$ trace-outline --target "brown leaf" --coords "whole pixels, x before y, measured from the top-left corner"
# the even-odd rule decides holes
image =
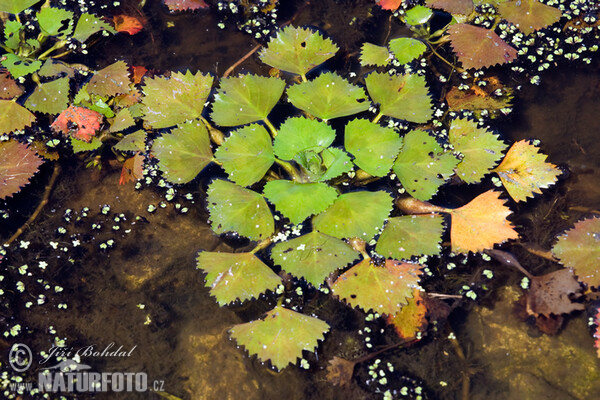
[[[536,0],[513,0],[500,3],[498,9],[499,14],[508,21],[514,24],[521,31],[527,35],[535,31],[551,25],[558,21],[562,15],[562,11],[556,8],[543,4]]]
[[[130,16],[124,15],[117,15],[113,17],[113,24],[116,31],[121,32],[125,32],[129,34],[129,35],[133,35],[137,33],[143,29],[143,24],[138,18]]]
[[[353,376],[354,368],[357,363],[335,356],[330,360],[327,369],[327,380],[334,385],[339,386],[346,386],[350,384]]]
[[[202,0],[164,0],[164,4],[168,7],[170,11],[177,11],[196,10],[210,7]]]
[[[496,33],[491,30],[463,23],[460,23],[449,26],[448,31],[452,46],[459,59],[465,68],[469,69],[473,68],[477,69],[489,67],[498,64],[503,64],[511,62],[517,57],[517,51],[501,39]]]
[[[20,191],[20,189],[28,183],[30,178],[37,172],[39,167],[43,162],[36,154],[33,150],[29,149],[27,145],[21,143],[15,140],[10,140],[0,144],[0,199],[3,199]]]
[[[129,86],[131,82],[129,76],[129,69],[127,65],[124,61],[118,61],[96,72],[87,85],[87,90],[89,94],[94,94],[105,97],[129,92]]]
[[[550,314],[558,315],[563,314],[567,314],[577,310],[581,310],[585,309],[583,304],[573,302],[572,299],[580,297],[582,288],[570,269],[562,269],[540,276],[536,276],[531,280],[527,304],[528,311],[535,316],[541,315],[550,316]]]
[[[136,155],[126,160],[123,165],[121,174],[119,184],[124,184],[128,182],[141,179],[143,176],[143,165],[144,157],[138,152]]]
[[[11,78],[9,74],[3,71],[0,75],[0,99],[12,99],[19,96],[23,93],[23,89],[17,84],[15,80]]]
[[[426,6],[432,8],[436,8],[441,9],[451,14],[455,14],[468,15],[473,11],[473,0],[426,0]]]

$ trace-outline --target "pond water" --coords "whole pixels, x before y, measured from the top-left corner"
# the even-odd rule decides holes
[[[31,230],[24,233],[19,240],[30,242],[26,248],[13,246],[4,266],[28,265],[33,277],[21,277],[14,268],[5,278],[7,287],[23,279],[30,298],[11,293],[10,308],[2,309],[1,320],[9,326],[19,322],[34,353],[49,349],[57,340],[66,339],[67,349],[122,347],[130,356],[82,358],[96,371],[143,371],[166,392],[138,394],[98,394],[95,398],[268,399],[381,399],[376,385],[365,385],[371,363],[358,364],[352,384],[337,388],[327,381],[327,362],[335,356],[353,359],[366,355],[364,328],[378,329],[382,326],[364,321],[364,315],[332,300],[320,305],[333,328],[315,355],[309,355],[310,370],[291,367],[276,373],[239,349],[226,332],[232,325],[254,319],[273,306],[272,298],[231,307],[219,307],[204,285],[204,275],[194,267],[198,250],[237,251],[243,243],[222,240],[208,227],[204,195],[209,173],[180,190],[176,201],[168,202],[162,189],[133,190],[132,185],[118,185],[120,167],[107,165],[100,173],[75,163],[64,165],[51,199]],[[600,399],[600,367],[584,312],[568,318],[559,336],[541,335],[517,317],[514,306],[520,296],[520,275],[498,263],[472,259],[465,268],[492,268],[496,275],[493,293],[451,314],[449,324],[435,337],[380,355],[381,365],[394,365],[386,374],[390,388],[411,387],[410,394],[397,398],[418,398],[414,388],[422,386],[422,399]],[[566,171],[558,185],[523,206],[510,205],[519,217],[515,222],[528,242],[548,249],[557,235],[600,204],[600,102],[600,75],[597,62],[590,66],[566,67],[544,74],[541,86],[527,86],[518,93],[514,113],[496,126],[506,141],[537,137],[548,159]],[[235,29],[219,30],[215,15],[204,11],[171,15],[156,0],[145,7],[149,28],[136,36],[118,36],[91,49],[99,68],[118,60],[159,70],[199,70],[219,75],[257,44]],[[381,43],[389,31],[386,18],[373,19],[367,12],[370,1],[331,1],[321,2],[281,2],[285,19],[294,18],[295,25],[310,25],[326,31],[348,56],[355,55],[364,40]],[[528,270],[538,275],[558,267],[515,246],[514,253]],[[252,56],[235,71],[265,73],[269,71]],[[50,171],[45,169],[35,182],[46,182]],[[0,349],[5,350],[13,343],[0,339]],[[39,306],[39,293],[47,296]],[[391,35],[399,29],[389,24]],[[4,227],[3,234],[8,237],[11,230]]]

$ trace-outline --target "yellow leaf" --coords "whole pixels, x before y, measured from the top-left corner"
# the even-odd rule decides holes
[[[423,331],[426,328],[427,324],[426,316],[427,310],[424,300],[419,289],[415,289],[413,292],[413,297],[408,299],[408,304],[401,309],[397,314],[388,316],[387,321],[390,325],[392,325],[400,338],[410,340],[416,338],[418,333]]]

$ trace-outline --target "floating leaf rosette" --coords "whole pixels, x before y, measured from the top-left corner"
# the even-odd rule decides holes
[[[505,42],[492,30],[463,23],[460,23],[449,26],[448,31],[452,46],[463,66],[467,69],[473,68],[477,69],[489,67],[498,64],[503,64],[512,62],[517,56],[517,51]]]
[[[378,240],[376,248],[377,253],[389,258],[399,259],[409,259],[414,256],[427,255],[438,255],[441,250],[441,242],[444,229],[443,218],[440,214],[426,214],[424,215],[408,215],[390,218]]]

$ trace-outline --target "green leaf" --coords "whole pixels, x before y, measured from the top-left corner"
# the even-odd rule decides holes
[[[131,127],[136,124],[128,108],[124,108],[119,110],[112,121],[110,127],[109,132],[119,132]]]
[[[456,119],[452,121],[449,133],[449,140],[455,150],[460,152],[464,156],[456,168],[457,175],[466,183],[478,183],[495,165],[503,156],[502,152],[506,149],[507,145],[495,135],[487,130],[482,128],[478,128],[475,122],[465,119]]]
[[[10,73],[12,77],[16,79],[20,77],[25,76],[38,70],[41,66],[42,62],[38,60],[33,61],[25,59],[23,59],[15,54],[9,53],[3,55],[4,59],[1,63]]]
[[[429,8],[419,5],[406,11],[405,18],[405,22],[409,25],[414,26],[424,24],[432,17],[433,11]]]
[[[5,40],[4,45],[10,49],[14,50],[18,49],[21,42],[20,35],[21,30],[24,28],[21,22],[14,20],[8,20],[4,22],[4,34]]]
[[[273,290],[281,283],[281,278],[252,253],[223,253],[202,251],[197,258],[197,268],[203,270],[206,274],[206,287],[210,287],[210,292],[216,299],[220,306],[228,304],[238,300],[242,302],[249,299],[257,297],[268,290]]]
[[[271,257],[276,265],[281,266],[283,270],[296,276],[301,277],[314,286],[319,288],[325,279],[333,272],[344,267],[361,255],[348,244],[341,240],[321,233],[314,231],[288,241],[277,243],[273,248],[271,252]]]
[[[64,63],[60,61],[54,60],[48,57],[38,72],[38,76],[49,78],[53,77],[57,77],[62,74],[67,74],[65,75],[71,78],[74,77],[75,73],[73,68]]]
[[[200,117],[212,86],[213,78],[209,75],[204,75],[199,72],[193,74],[188,70],[186,73],[172,73],[170,77],[145,78],[143,90],[144,97],[142,102],[144,106],[143,111],[145,115],[144,120],[155,129],[170,127],[188,120]]]
[[[145,152],[145,148],[146,132],[142,130],[137,131],[123,137],[117,144],[113,146],[114,149],[120,151],[136,151]]]
[[[428,93],[428,89],[424,77],[412,74],[404,75],[390,75],[386,73],[373,72],[365,78],[367,89],[374,102],[380,104],[380,111],[383,115],[418,123],[426,123],[432,116],[432,103]]]
[[[371,175],[381,177],[386,175],[392,166],[402,144],[402,140],[393,129],[384,127],[365,119],[354,119],[347,124],[345,128],[345,140],[344,144],[347,151],[355,157],[354,163],[365,171]]]
[[[302,117],[293,117],[286,120],[280,127],[277,135],[274,140],[274,152],[277,157],[284,160],[291,160],[299,153],[303,151],[310,150],[319,153],[333,142],[336,136],[335,131],[326,123]]]
[[[49,114],[57,114],[62,112],[68,107],[69,97],[69,76],[38,85],[25,103],[25,107],[32,111],[36,111]]]
[[[421,273],[419,265],[398,262],[394,260],[386,260],[385,266],[377,266],[369,259],[365,259],[351,268],[339,277],[331,287],[332,292],[353,307],[359,307],[367,312],[371,310],[380,314],[394,315],[401,310],[403,306],[408,304],[408,299],[413,297],[413,291],[418,285]]]
[[[360,62],[361,66],[375,65],[376,66],[384,66],[388,65],[392,57],[386,47],[379,46],[369,43],[365,42],[362,46],[361,51]]]
[[[311,215],[318,214],[328,208],[338,196],[337,190],[323,183],[298,183],[286,180],[275,180],[267,183],[264,188],[264,194],[267,199],[274,204],[277,209],[294,224],[299,224]]]
[[[404,187],[411,196],[423,201],[428,200],[436,193],[438,189],[452,173],[459,161],[451,152],[444,152],[435,139],[426,132],[418,130],[412,130],[404,138],[404,145],[393,167],[393,169]]]
[[[377,243],[376,252],[387,258],[402,259],[409,259],[414,256],[427,255],[438,255],[442,249],[440,245],[444,228],[443,223],[443,217],[438,214],[425,214],[421,215],[410,215],[390,218],[387,223]]]
[[[314,351],[318,344],[318,340],[324,340],[324,335],[329,329],[329,325],[317,318],[307,316],[277,305],[273,310],[269,311],[262,320],[258,320],[243,324],[235,325],[230,331],[231,336],[237,341],[238,345],[243,345],[251,355],[255,355],[264,362],[270,360],[272,365],[279,370],[283,369],[290,363],[296,362],[296,358],[301,358],[303,350]]]
[[[128,93],[130,90],[129,86],[131,82],[129,76],[128,65],[123,61],[118,61],[96,72],[87,84],[87,90],[89,94],[104,97],[109,97],[124,93]]]
[[[89,37],[98,32],[102,30],[110,33],[115,34],[116,30],[111,26],[95,15],[87,13],[83,13],[79,19],[75,28],[74,33],[72,37],[82,43],[86,41]]]
[[[352,170],[353,164],[350,158],[346,152],[337,148],[326,148],[321,154],[323,165],[326,169],[324,174],[311,180],[316,180],[320,182],[326,181],[337,177]]]
[[[248,186],[262,179],[275,160],[270,136],[263,126],[258,124],[253,124],[242,128],[233,132],[217,150],[215,154],[216,159],[221,162],[230,179],[239,185],[244,186]]]
[[[262,49],[259,55],[261,61],[275,68],[300,75],[304,75],[311,70],[335,55],[339,48],[330,40],[323,38],[320,34],[309,29],[301,28],[297,28],[290,25],[279,31],[276,37],[271,38],[266,47]]]
[[[17,14],[21,12],[35,4],[39,2],[39,0],[0,0],[0,12],[4,12],[12,14]]]
[[[32,124],[37,118],[28,110],[15,102],[8,100],[0,100],[0,134],[10,133],[16,130],[20,130]]]
[[[96,150],[101,147],[102,141],[96,137],[92,137],[90,141],[88,142],[74,138],[75,137],[70,137],[72,147],[74,153]]]
[[[213,181],[209,187],[208,192],[207,207],[210,213],[211,225],[213,230],[218,234],[229,232],[234,232],[254,240],[260,240],[265,239],[273,234],[274,230],[274,220],[270,210],[264,198],[259,194],[253,191],[246,189],[227,181],[218,179]]]
[[[427,47],[422,41],[412,38],[401,37],[403,38],[399,38],[390,40],[389,45],[390,50],[393,52],[396,58],[401,64],[405,64],[412,61],[421,56],[427,49]]]
[[[287,93],[289,101],[296,107],[318,118],[325,120],[355,114],[367,110],[370,105],[368,98],[365,93],[363,88],[353,85],[335,73],[329,72],[320,75],[311,81],[299,83],[288,88]]]
[[[221,79],[219,88],[216,94],[212,107],[211,117],[216,124],[222,126],[236,126],[266,119],[269,113],[279,100],[285,87],[285,81],[274,77],[266,77],[247,74],[236,77],[229,77]]]
[[[68,10],[52,7],[44,7],[37,14],[37,19],[41,29],[47,36],[57,36],[61,38],[70,35],[73,29],[73,12]]]
[[[160,160],[158,165],[163,174],[165,179],[173,183],[181,184],[186,183],[192,180],[211,162],[213,158],[207,129],[202,122],[197,121],[195,122],[189,122],[179,125],[168,134],[162,136],[156,139],[152,147],[152,153]]]
[[[320,232],[339,238],[348,238],[357,237],[366,241],[370,240],[379,232],[392,209],[392,197],[386,192],[382,191],[372,192],[362,191],[343,194],[324,212],[314,217],[313,218],[313,227]]]

